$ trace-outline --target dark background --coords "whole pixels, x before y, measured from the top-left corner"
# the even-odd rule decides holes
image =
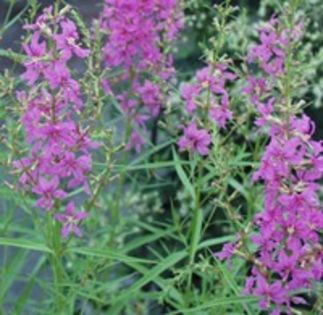
[[[0,36],[0,49],[11,49],[15,51],[21,51],[20,39],[24,32],[22,28],[21,20],[20,22],[15,23],[4,33],[2,39]],[[103,1],[91,0],[71,0],[66,2],[78,8],[82,17],[83,17],[85,22],[89,25],[92,18],[98,16]],[[4,21],[7,11],[9,7],[9,1],[0,0],[0,29]],[[11,14],[11,19],[13,18],[23,10],[26,5],[27,1],[25,0],[19,0],[14,7]],[[10,67],[12,65],[10,60],[0,57],[0,73],[6,68]],[[44,0],[40,0],[37,2],[43,5],[44,7],[54,3],[55,1]]]

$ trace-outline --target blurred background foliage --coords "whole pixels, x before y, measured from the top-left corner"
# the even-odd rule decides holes
[[[309,114],[317,124],[317,130],[316,135],[319,139],[323,137],[323,117],[322,113],[323,89],[323,21],[322,17],[323,7],[323,0],[302,0],[301,9],[299,13],[300,19],[304,22],[305,28],[301,51],[304,68],[304,77],[306,81],[299,92],[299,96],[305,99],[310,106],[307,110]],[[271,16],[282,11],[284,6],[290,1],[286,0],[263,0],[259,1],[245,0],[236,0],[231,2],[236,8],[234,17],[228,26],[231,30],[226,39],[226,43],[224,53],[237,62],[245,58],[250,44],[257,39],[257,30],[261,23],[268,20]],[[179,48],[178,60],[179,66],[184,68],[189,73],[193,73],[195,69],[199,65],[196,61],[201,59],[202,47],[210,45],[210,40],[216,39],[217,35],[214,31],[214,24],[217,23],[217,19],[214,15],[214,10],[210,9],[214,5],[224,2],[207,0],[205,1],[187,0],[187,33],[182,37],[183,46]]]

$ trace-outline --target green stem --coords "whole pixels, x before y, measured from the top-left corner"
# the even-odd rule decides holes
[[[191,239],[191,243],[189,253],[190,260],[190,264],[193,264],[194,262],[195,257],[197,249],[200,239],[200,237],[202,229],[202,225],[203,219],[202,210],[199,205],[199,202],[196,202],[196,204],[193,210],[193,215],[192,226],[191,231],[192,229]]]
[[[112,219],[114,224],[114,228],[119,221],[120,217],[121,199],[126,178],[126,167],[123,168],[120,174],[120,178],[116,193],[116,200],[113,206],[112,211]],[[129,142],[132,129],[132,122],[131,118],[127,117],[126,118],[124,138],[124,142],[125,146]],[[129,157],[129,152],[128,152],[125,147],[124,149],[121,160],[123,166],[125,166],[128,161]],[[136,75],[136,71],[134,67],[133,66],[130,70],[130,88],[132,88]],[[113,241],[114,235],[114,230],[116,229],[113,229],[112,241]]]
[[[62,263],[62,248],[60,230],[57,222],[53,220],[52,216],[48,216],[48,225],[50,233],[51,241],[51,246],[53,253],[51,257],[50,262],[52,266],[53,273],[54,287],[55,293],[54,302],[54,306],[55,314],[60,315],[65,315],[65,302],[63,280],[64,282],[64,273]]]
[[[202,211],[200,201],[201,197],[200,196],[200,188],[196,186],[195,193],[195,199],[193,213],[193,217],[191,227],[191,236],[189,252],[189,260],[190,264],[193,264],[194,262],[197,249],[200,239],[201,235],[203,219]],[[201,178],[202,168],[202,164],[199,164],[198,174],[198,178]]]
[[[120,220],[121,204],[121,200],[123,196],[123,190],[126,179],[126,169],[125,165],[127,164],[129,158],[129,154],[128,150],[124,149],[121,159],[121,163],[124,167],[121,171],[119,180],[115,196],[115,202],[113,203],[111,215],[112,217],[113,226],[111,238],[111,243],[114,243],[115,233],[115,228],[119,222]],[[128,119],[126,123],[126,129],[124,139],[124,143],[127,144],[129,140],[131,132],[131,121]]]
[[[203,215],[201,207],[200,187],[197,187],[195,193],[195,203],[193,211],[193,215],[191,229],[191,235],[189,253],[189,260],[190,264],[193,264],[195,259],[197,248],[201,238],[203,221]],[[213,61],[214,63],[218,61],[220,52],[223,47],[224,43],[225,35],[225,27],[228,16],[230,12],[230,0],[227,0],[225,4],[221,9],[220,13],[221,15],[220,19],[218,44],[215,48],[213,55]],[[207,113],[211,105],[211,91],[209,88],[207,92],[206,105],[206,111]],[[198,175],[199,180],[202,176],[202,171],[203,167],[202,163],[199,164]],[[209,120],[207,117],[206,120],[205,125],[208,130],[210,128],[209,124]]]

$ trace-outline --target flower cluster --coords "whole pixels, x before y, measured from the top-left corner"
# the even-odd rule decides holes
[[[101,20],[102,29],[107,32],[107,40],[104,50],[104,60],[107,67],[120,70],[122,74],[117,81],[122,83],[130,89],[125,92],[119,92],[116,96],[128,121],[132,121],[132,132],[127,148],[134,148],[139,152],[144,141],[138,130],[145,130],[145,123],[149,118],[158,116],[166,100],[167,90],[167,82],[174,76],[174,72],[172,56],[169,52],[171,44],[175,39],[183,24],[183,14],[179,2],[175,0],[138,0],[134,1],[124,0],[106,0]],[[111,83],[104,79],[104,87],[107,92],[111,94]]]
[[[97,144],[91,141],[86,128],[82,128],[79,122],[78,115],[83,106],[80,85],[73,77],[67,63],[72,57],[85,58],[89,55],[89,51],[80,46],[77,28],[73,21],[66,17],[65,12],[54,13],[53,8],[49,6],[37,20],[35,24],[25,26],[25,28],[32,31],[31,40],[23,46],[27,56],[24,64],[26,71],[22,74],[22,78],[28,85],[28,91],[21,91],[17,93],[18,100],[23,106],[23,114],[21,120],[26,132],[26,137],[30,147],[30,152],[28,156],[14,162],[14,167],[20,171],[20,183],[25,189],[29,189],[38,196],[37,206],[48,211],[54,211],[68,195],[68,191],[82,186],[85,192],[90,193],[87,175],[91,169],[91,157],[90,150],[96,148]],[[81,235],[77,223],[86,217],[85,212],[75,213],[72,200],[66,207],[66,215],[56,214],[55,218],[63,223],[62,235],[67,236],[72,232]]]
[[[265,187],[264,210],[256,216],[253,223],[258,232],[250,238],[257,248],[254,255],[246,254],[245,257],[253,263],[251,276],[247,278],[245,292],[260,297],[260,309],[271,309],[273,314],[292,313],[291,304],[305,304],[306,300],[298,295],[303,290],[312,289],[314,281],[321,281],[323,277],[323,248],[320,242],[320,234],[323,228],[323,214],[318,197],[319,181],[323,174],[323,142],[311,139],[316,128],[314,122],[304,114],[299,115],[300,109],[298,105],[291,105],[285,97],[273,96],[279,89],[288,76],[287,69],[287,53],[293,42],[298,38],[300,26],[295,30],[281,29],[281,25],[277,19],[272,19],[265,28],[260,31],[261,43],[252,49],[249,60],[258,63],[263,75],[260,79],[253,76],[249,78],[249,85],[243,91],[249,95],[259,114],[256,125],[269,131],[270,141],[264,153],[259,170],[254,175],[254,180],[263,180]],[[222,259],[227,259],[236,253],[241,256],[243,249],[243,243],[239,242],[225,247],[223,252],[217,256]]]
[[[209,150],[209,146],[211,143],[211,136],[209,133],[208,128],[200,129],[196,128],[196,121],[200,115],[203,122],[208,122],[203,125],[209,125],[209,122],[215,123],[219,128],[225,128],[226,124],[233,117],[229,107],[229,96],[226,87],[228,82],[235,80],[236,75],[228,70],[226,65],[223,62],[214,66],[210,65],[198,71],[193,83],[186,83],[181,86],[181,96],[185,103],[185,107],[187,114],[191,116],[194,115],[194,121],[190,123],[188,127],[184,128],[184,134],[180,139],[178,143],[180,150],[196,151],[201,155],[207,155]]]
[[[192,122],[191,124],[187,126],[184,130],[184,135],[179,139],[178,144],[181,151],[188,150],[196,151],[197,152],[201,155],[207,155],[209,151],[209,146],[211,143],[211,137],[207,130],[203,129],[198,129],[195,122]]]
[[[264,27],[260,31],[260,39],[261,43],[252,47],[248,57],[248,61],[251,62],[257,61],[264,72],[274,77],[279,75],[284,72],[284,67],[286,54],[285,49],[288,45],[288,39],[287,32],[277,32],[277,27],[279,23],[279,19],[272,18],[270,22]]]

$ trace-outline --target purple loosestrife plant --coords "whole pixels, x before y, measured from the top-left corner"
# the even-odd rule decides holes
[[[250,275],[246,282],[245,293],[260,297],[260,309],[270,309],[273,314],[292,314],[292,304],[306,304],[306,300],[299,295],[300,291],[313,289],[313,283],[323,280],[323,249],[320,238],[323,227],[323,214],[318,195],[319,182],[323,173],[323,143],[312,139],[315,129],[315,124],[309,117],[302,113],[301,104],[293,105],[291,97],[291,71],[294,45],[300,38],[301,23],[289,28],[277,18],[272,18],[268,24],[260,30],[260,44],[255,45],[250,52],[249,61],[259,66],[261,77],[250,76],[244,92],[249,95],[252,103],[258,111],[257,127],[268,132],[270,139],[262,158],[260,167],[254,175],[255,182],[261,180],[264,184],[264,210],[256,215],[253,221],[256,232],[250,239],[256,247],[255,253],[244,252],[246,242],[240,240],[234,244],[226,245],[223,252],[217,255],[221,259],[229,259],[235,254],[244,257],[253,264]]]
[[[195,13],[197,1],[167,0],[101,0],[102,10],[89,28],[75,9],[68,6],[60,9],[61,0],[43,11],[35,21],[25,26],[28,33],[22,46],[24,54],[0,50],[0,54],[11,58],[26,67],[19,80],[9,73],[0,76],[0,118],[6,125],[0,127],[0,145],[9,149],[0,155],[0,171],[12,162],[18,176],[20,190],[34,198],[33,204],[16,194],[5,196],[13,186],[4,180],[4,218],[1,228],[0,246],[22,248],[19,255],[5,255],[3,277],[6,289],[0,295],[4,302],[4,313],[8,308],[33,313],[35,301],[25,297],[33,283],[19,276],[30,259],[28,250],[37,251],[40,259],[31,269],[36,289],[45,287],[38,308],[53,314],[81,313],[89,309],[94,313],[137,313],[138,307],[149,314],[152,302],[157,305],[156,312],[186,313],[203,311],[220,314],[300,314],[303,308],[320,309],[320,298],[312,305],[298,305],[312,302],[323,278],[322,236],[323,220],[319,197],[323,166],[323,141],[316,140],[315,123],[303,112],[305,102],[294,102],[294,97],[304,94],[301,60],[308,57],[302,41],[302,23],[296,23],[290,4],[298,5],[299,0],[288,1],[285,7],[287,15],[276,16],[259,31],[259,40],[252,46],[244,64],[228,55],[238,56],[250,38],[254,22],[244,22],[248,15],[241,14],[226,0],[215,6],[203,4],[203,11]],[[187,82],[177,82],[172,57],[172,48],[183,25],[183,8],[195,18],[212,26],[213,37],[203,45],[203,65]],[[10,291],[11,279],[27,286],[17,304]],[[15,204],[23,208],[34,225],[21,226],[15,215]],[[229,262],[227,269],[220,261],[213,262],[209,249],[224,244],[216,259]],[[83,241],[83,223],[97,227]],[[179,54],[180,64],[190,70],[193,65],[183,61],[191,51]],[[160,307],[155,301],[159,291],[165,291],[163,283],[168,284]],[[38,0],[30,2],[30,16],[34,17],[38,9]],[[96,155],[99,161],[93,163],[93,152],[98,146],[94,138],[102,142]],[[192,24],[188,29],[190,40],[196,40]],[[242,282],[244,297],[234,296]],[[79,63],[85,70],[81,78],[76,75]],[[233,230],[238,231],[235,237],[222,235]],[[18,112],[21,123],[14,123]],[[152,144],[147,143],[149,131]],[[48,264],[52,272],[47,276]],[[242,106],[247,101],[251,107]]]
[[[207,155],[211,141],[210,129],[214,123],[220,129],[225,128],[228,121],[232,119],[232,113],[230,109],[229,98],[227,87],[228,82],[235,80],[236,75],[230,71],[225,63],[219,63],[214,66],[212,64],[198,71],[192,83],[184,83],[181,87],[181,96],[185,103],[185,110],[188,116],[195,120],[199,120],[204,128],[198,130],[195,122],[191,122],[188,126],[184,128],[184,135],[179,139],[178,144],[181,151],[186,150],[199,153],[201,155]]]
[[[28,57],[24,64],[26,71],[22,74],[22,78],[28,86],[28,90],[18,92],[17,97],[23,108],[22,123],[25,129],[27,141],[30,147],[28,156],[14,162],[14,167],[21,172],[20,183],[25,190],[30,190],[38,196],[37,206],[53,213],[57,212],[61,202],[65,202],[69,192],[81,186],[86,193],[90,194],[88,179],[92,166],[90,151],[98,146],[91,140],[86,127],[81,126],[78,117],[83,106],[81,91],[78,81],[73,78],[68,62],[74,57],[84,59],[89,55],[89,51],[81,46],[80,39],[75,23],[67,17],[64,11],[54,13],[53,7],[49,7],[43,11],[34,24],[26,25],[24,29],[31,30],[31,38],[23,47]],[[66,215],[55,213],[54,218],[63,224],[62,235],[66,237],[73,232],[80,237],[81,233],[77,225],[81,221],[87,217],[84,212],[75,213],[74,204],[71,200],[66,207]]]
[[[200,258],[196,255],[208,221],[208,214],[205,210],[206,202],[205,195],[211,196],[216,189],[209,189],[209,184],[214,188],[213,183],[201,180],[212,169],[212,163],[217,164],[219,155],[222,159],[221,146],[225,140],[221,135],[227,130],[228,124],[232,117],[229,93],[229,87],[234,84],[236,77],[235,73],[230,69],[231,61],[222,53],[228,29],[227,24],[233,12],[230,1],[226,1],[214,7],[215,16],[214,21],[215,31],[217,40],[209,40],[209,48],[204,48],[204,61],[205,66],[198,70],[190,81],[180,85],[180,104],[179,111],[181,115],[180,119],[183,123],[181,127],[183,131],[177,142],[180,151],[188,151],[187,157],[188,167],[182,167],[187,179],[183,180],[183,174],[178,173],[186,189],[188,181],[191,186],[187,191],[192,199],[189,238],[189,264],[192,265]],[[191,274],[188,278],[188,287],[192,286],[192,279]],[[174,158],[178,158],[174,152]]]
[[[135,1],[123,0],[119,1],[111,0],[106,0],[103,13],[101,17],[101,26],[107,36],[106,43],[103,51],[105,64],[109,69],[121,72],[119,76],[110,81],[103,79],[103,85],[107,93],[110,94],[117,90],[114,83],[122,84],[128,87],[128,90],[114,92],[127,121],[125,140],[127,149],[135,149],[138,153],[145,143],[142,133],[146,133],[146,122],[151,118],[155,118],[160,115],[162,109],[167,101],[170,80],[174,78],[175,71],[173,67],[173,60],[170,49],[177,36],[179,31],[183,26],[183,15],[180,1],[174,0],[141,0]]]

